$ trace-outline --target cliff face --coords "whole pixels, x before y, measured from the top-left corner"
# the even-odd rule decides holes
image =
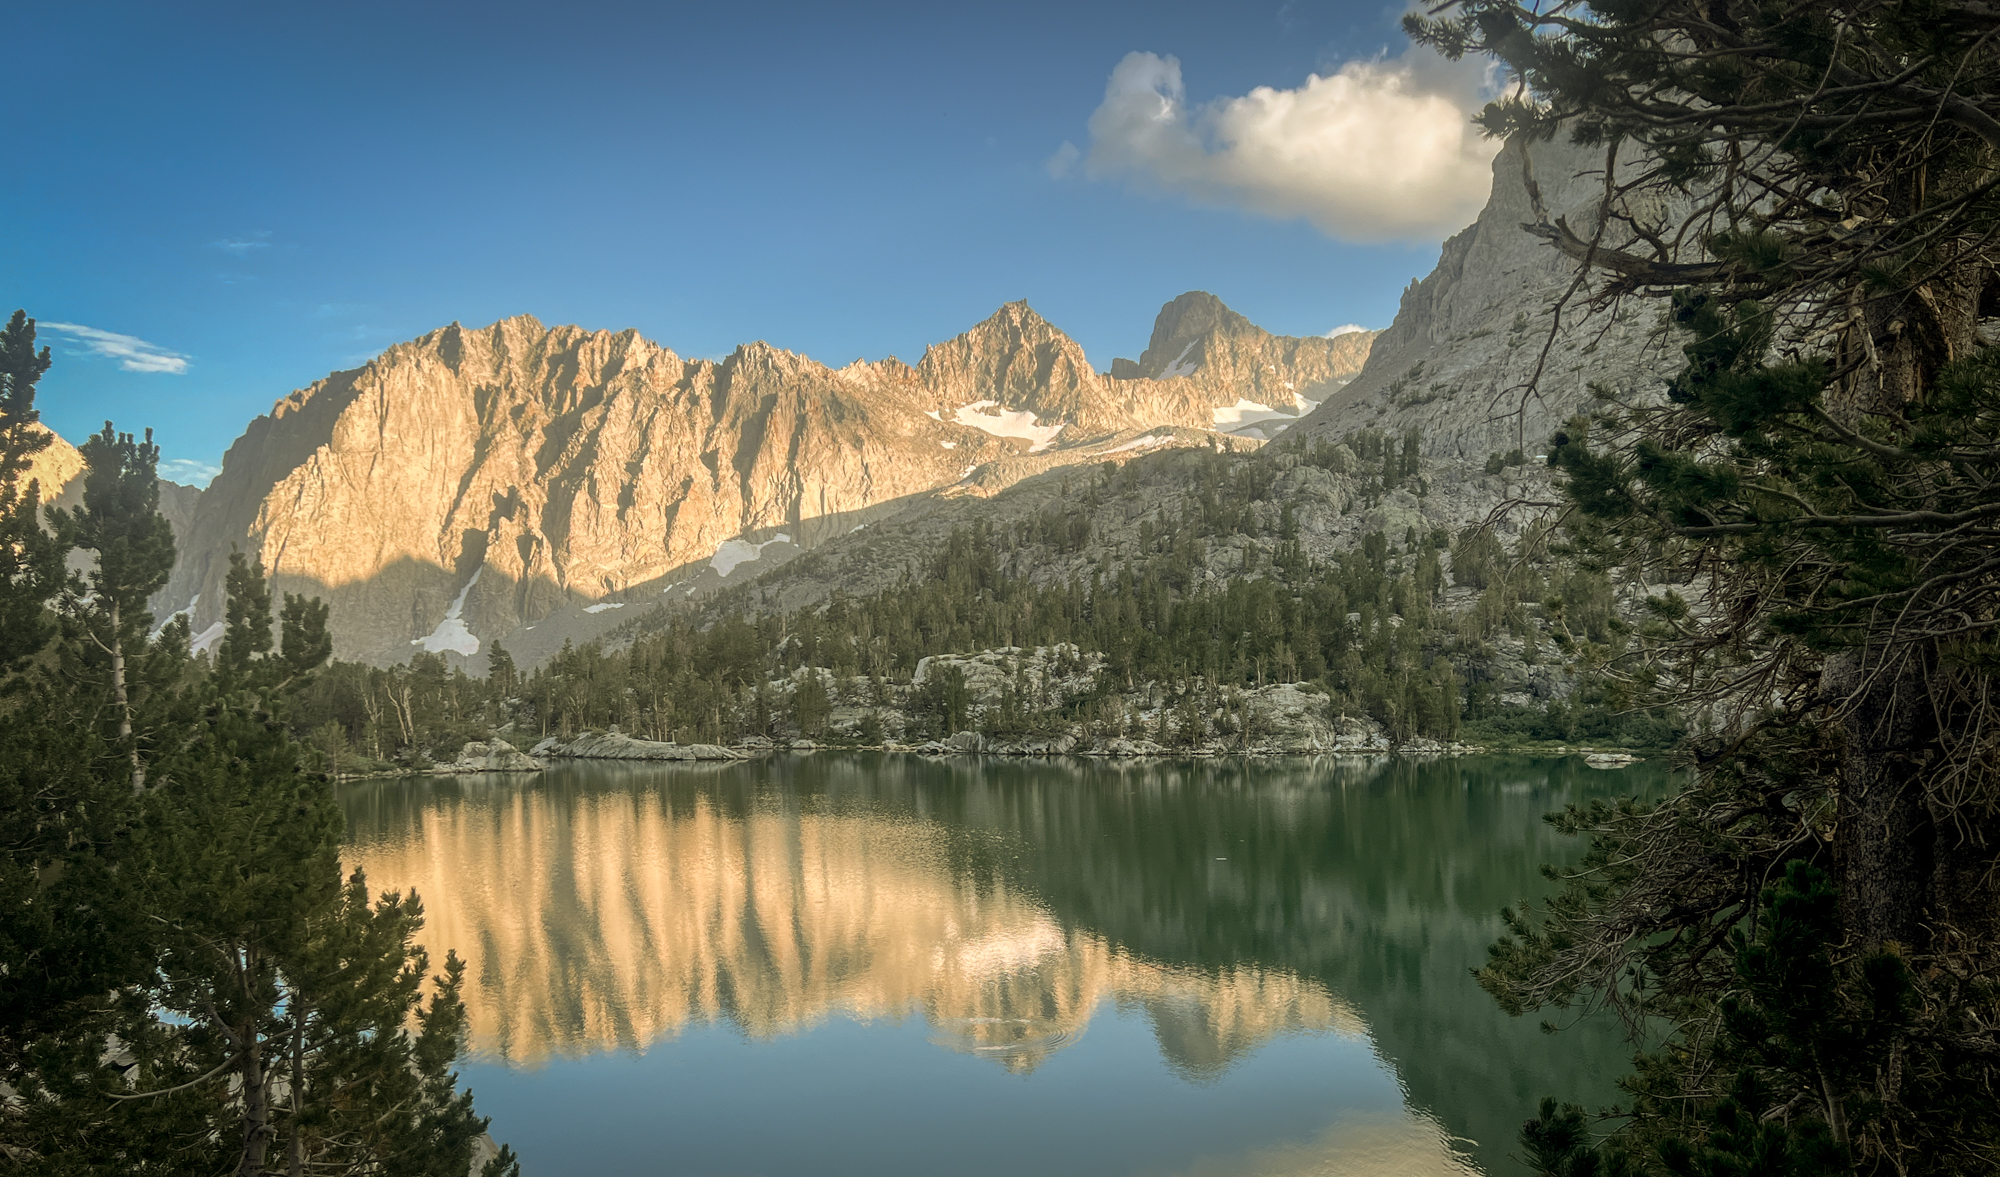
[[[1406,289],[1393,323],[1373,340],[1363,372],[1314,411],[1301,427],[1308,435],[1337,436],[1357,429],[1422,430],[1427,454],[1476,459],[1522,446],[1531,456],[1566,419],[1591,407],[1593,383],[1625,396],[1653,395],[1680,361],[1680,341],[1663,327],[1659,306],[1630,300],[1615,313],[1585,313],[1585,290],[1572,291],[1578,265],[1520,227],[1534,218],[1523,174],[1521,144],[1510,142],[1495,159],[1493,191],[1477,222],[1445,242],[1435,271]],[[1532,146],[1533,168],[1550,217],[1565,217],[1576,232],[1588,239],[1595,230],[1604,181],[1602,149],[1552,142]],[[1615,221],[1606,234],[1605,245],[1625,248],[1633,233]]]
[[[1099,459],[1125,445],[1216,444],[1217,409],[1244,399],[1229,372],[1116,381],[1093,372],[1079,346],[1022,303],[1010,304],[968,333],[931,348],[915,368],[892,359],[834,369],[758,342],[720,361],[686,360],[636,334],[547,327],[524,315],[476,331],[452,324],[291,395],[250,425],[199,502],[165,601],[191,610],[197,637],[218,635],[231,547],[260,555],[277,589],[323,596],[332,605],[338,655],[387,663],[421,649],[471,656],[496,637],[533,648],[552,634],[528,632],[555,613],[576,621],[725,581],[743,565],[813,546],[932,493],[986,494],[1054,465]],[[1288,341],[1304,360],[1285,368],[1286,343],[1230,315],[1230,339],[1250,340],[1283,378],[1317,388],[1337,368],[1327,341]],[[1194,343],[1221,356],[1241,347],[1212,330]],[[1354,344],[1339,351],[1358,370]]]

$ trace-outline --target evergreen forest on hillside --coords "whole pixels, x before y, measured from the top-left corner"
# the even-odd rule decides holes
[[[506,724],[522,743],[617,725],[629,734],[670,742],[731,744],[752,736],[881,744],[880,722],[829,726],[832,704],[907,712],[907,743],[973,729],[1001,738],[1076,729],[1086,741],[1139,736],[1184,749],[1242,734],[1231,693],[1282,681],[1309,683],[1337,712],[1373,718],[1392,739],[1663,748],[1680,730],[1669,712],[1629,707],[1588,669],[1619,657],[1638,631],[1618,610],[1609,573],[1552,553],[1547,529],[1529,529],[1510,550],[1489,527],[1369,535],[1330,562],[1307,557],[1290,509],[1271,492],[1280,455],[1350,475],[1363,498],[1422,481],[1417,439],[1361,432],[1337,444],[1303,443],[1248,457],[1203,451],[1154,455],[1084,473],[1071,505],[1010,524],[955,527],[938,552],[887,590],[792,612],[748,612],[743,591],[708,618],[688,607],[662,608],[630,625],[624,640],[569,647],[525,672],[500,645],[487,650],[485,678],[472,677],[433,654],[387,670],[337,662],[300,694],[293,728],[349,773],[370,765],[444,759]],[[1053,701],[1027,690],[981,710],[956,697],[948,680],[907,691],[920,661],[934,654],[1063,646],[1095,665],[1093,685]],[[1091,518],[1100,499],[1151,476],[1161,466],[1187,491],[1181,509],[1139,526],[1137,559],[1095,561],[1089,576],[1049,582],[1007,570],[1092,549]],[[1567,697],[1504,707],[1491,665],[1501,641],[1512,640],[1527,660],[1577,668],[1581,682]],[[1218,567],[1214,541],[1260,535],[1259,510],[1278,519],[1268,546],[1244,542]],[[1472,596],[1456,614],[1443,601],[1454,584]]]

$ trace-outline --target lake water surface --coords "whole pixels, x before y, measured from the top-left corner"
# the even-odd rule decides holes
[[[419,891],[435,960],[451,947],[468,961],[473,1054],[462,1075],[532,1177],[574,1174],[1191,1177],[1515,1173],[1515,1132],[1541,1096],[1609,1103],[1628,1053],[1614,1025],[1588,1021],[1554,1036],[1501,1013],[1471,979],[1507,903],[1549,890],[1537,867],[1579,852],[1538,819],[1567,801],[1663,787],[1655,764],[1602,773],[1571,757],[1068,763],[821,753],[721,765],[563,767],[535,777],[366,782],[343,789],[352,863],[378,888]]]

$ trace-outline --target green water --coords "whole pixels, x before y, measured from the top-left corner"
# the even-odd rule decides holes
[[[1579,760],[1512,757],[1112,763],[818,754],[719,766],[573,766],[540,777],[368,782],[344,790],[351,854],[377,887],[417,888],[429,914],[426,943],[468,959],[473,1058],[463,1071],[483,1110],[536,1174],[1139,1174],[1262,1175],[1516,1172],[1514,1134],[1541,1095],[1608,1103],[1628,1055],[1614,1025],[1585,1022],[1554,1036],[1500,1013],[1470,979],[1507,903],[1548,889],[1537,867],[1578,852],[1539,819],[1566,801],[1664,787],[1661,769],[1590,770]]]

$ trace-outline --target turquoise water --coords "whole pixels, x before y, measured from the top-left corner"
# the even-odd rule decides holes
[[[1250,1175],[1516,1173],[1514,1133],[1542,1095],[1607,1103],[1628,1055],[1614,1025],[1586,1022],[1554,1036],[1500,1013],[1467,975],[1499,931],[1502,905],[1548,889],[1537,868],[1578,852],[1539,818],[1567,801],[1663,787],[1655,765],[1602,773],[1573,758],[1356,759],[1115,763],[823,754],[723,765],[570,767],[539,777],[366,782],[344,789],[351,854],[377,888],[417,888],[429,914],[426,943],[468,959],[473,1055],[462,1074],[531,1174],[904,1174]]]

